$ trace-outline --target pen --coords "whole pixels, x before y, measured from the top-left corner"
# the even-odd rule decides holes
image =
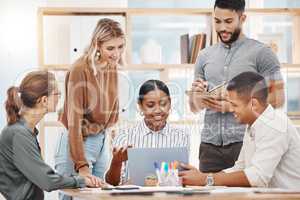
[[[163,174],[164,172],[164,170],[165,162],[161,162],[161,164],[160,173]]]
[[[167,163],[164,163],[164,170],[165,176],[168,176],[168,168],[169,168]]]
[[[176,170],[177,168],[177,163],[178,165],[177,161],[174,161],[173,165],[173,169]]]
[[[158,183],[161,183],[160,172],[157,162],[154,162],[154,165],[156,174],[158,181]]]

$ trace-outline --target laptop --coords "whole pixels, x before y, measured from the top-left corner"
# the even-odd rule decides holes
[[[157,162],[160,167],[161,162],[171,162],[176,160],[184,163],[188,163],[189,157],[188,147],[177,147],[175,148],[128,148],[128,167],[130,179],[133,184],[143,186],[145,177],[151,175],[155,175],[155,171],[154,162]]]

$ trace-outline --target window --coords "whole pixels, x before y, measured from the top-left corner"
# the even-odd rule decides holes
[[[138,16],[132,16],[132,47],[133,45],[132,59],[134,64],[146,63],[171,64],[180,64],[180,36],[184,34],[189,34],[190,37],[195,34],[200,33],[206,33],[208,40],[205,44],[210,44],[211,26],[211,16],[202,14],[204,15],[170,15]]]
[[[246,23],[244,27],[245,33],[248,37],[258,40],[270,46],[274,52],[278,57],[279,61],[282,63],[293,63],[293,24],[292,22],[294,17],[286,15],[267,15],[252,13],[248,13]]]

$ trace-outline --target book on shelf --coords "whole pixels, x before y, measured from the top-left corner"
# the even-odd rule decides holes
[[[195,63],[198,55],[201,50],[201,49],[205,48],[206,44],[206,34],[204,33],[201,33],[194,35],[189,38],[189,34],[187,34],[181,35],[180,39],[181,57],[181,64],[190,63]]]
[[[185,34],[180,36],[180,42],[181,58],[181,64],[185,64],[189,63],[189,34]]]

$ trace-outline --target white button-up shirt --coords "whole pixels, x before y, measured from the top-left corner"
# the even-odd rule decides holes
[[[300,135],[292,123],[285,114],[275,110],[269,105],[253,124],[252,126],[247,128],[244,138],[242,148],[238,160],[232,168],[224,170],[227,173],[243,170],[251,186],[256,187],[276,187],[294,189],[300,189]]]
[[[176,125],[170,125],[168,122],[162,130],[155,132],[148,128],[143,119],[132,127],[127,129],[125,129],[120,131],[120,132],[113,141],[113,147],[124,147],[132,144],[132,148],[164,148],[185,147],[190,148],[189,134],[184,128]],[[128,168],[128,163],[124,162],[122,165],[121,178],[121,184],[127,181],[129,177]]]

